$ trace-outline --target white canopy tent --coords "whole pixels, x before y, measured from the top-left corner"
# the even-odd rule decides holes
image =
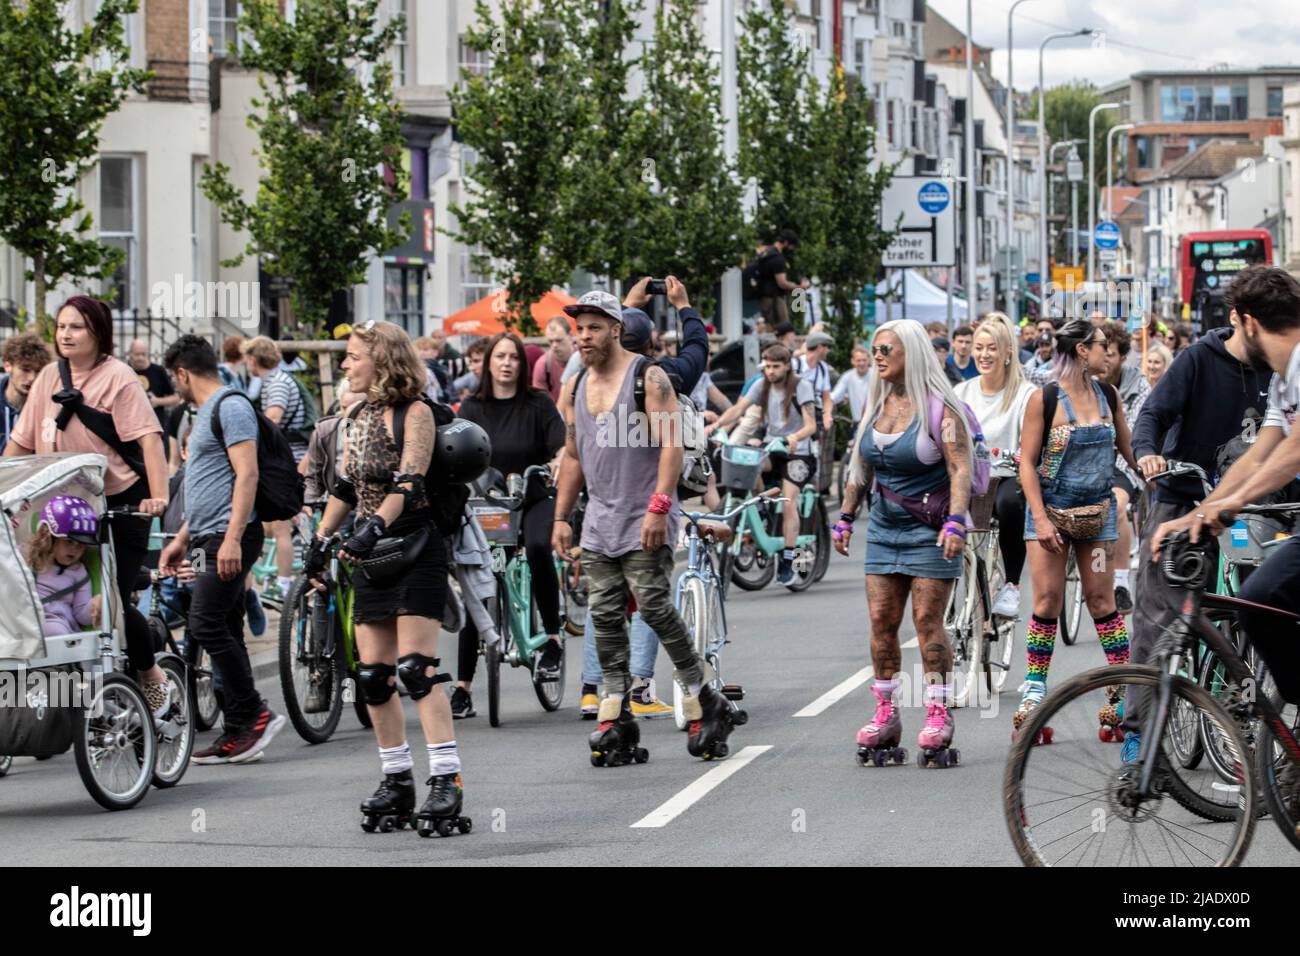
[[[888,293],[895,300],[891,302],[877,302],[876,317],[877,324],[902,318],[915,319],[924,324],[936,321],[947,323],[948,317],[947,292],[912,269],[891,270],[887,281],[877,287],[877,297],[881,298]],[[954,295],[952,301],[952,320],[955,325],[964,323],[967,318],[967,301]],[[899,302],[896,297],[901,284],[904,302]]]

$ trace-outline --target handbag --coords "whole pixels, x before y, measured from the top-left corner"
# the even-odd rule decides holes
[[[399,577],[412,567],[428,545],[430,536],[429,527],[425,525],[406,535],[381,538],[366,556],[358,561],[357,566],[365,575],[368,582],[374,585],[383,585]]]
[[[1048,517],[1062,535],[1075,541],[1087,541],[1095,539],[1101,532],[1110,508],[1110,500],[1104,500],[1095,504],[1064,508],[1059,508],[1048,505],[1044,506]]]
[[[877,482],[877,488],[886,499],[900,506],[915,519],[937,530],[943,527],[949,513],[950,501],[950,487],[946,485],[919,498],[904,496]]]

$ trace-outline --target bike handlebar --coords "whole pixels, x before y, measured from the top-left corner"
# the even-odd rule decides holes
[[[678,506],[679,513],[694,525],[706,520],[727,522],[747,508],[763,500],[787,502],[788,498],[778,496],[780,489],[774,488],[759,495],[753,496],[743,502],[730,511],[724,514],[697,512],[689,512]]]

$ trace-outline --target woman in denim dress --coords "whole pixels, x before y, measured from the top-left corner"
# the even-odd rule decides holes
[[[1128,661],[1128,632],[1123,617],[1117,612],[1113,587],[1118,533],[1112,481],[1117,450],[1130,467],[1136,467],[1131,448],[1129,428],[1114,388],[1092,378],[1106,371],[1107,338],[1103,330],[1084,320],[1072,320],[1057,332],[1054,358],[1056,405],[1044,448],[1044,391],[1029,398],[1022,434],[1020,476],[1027,504],[1024,530],[1033,590],[1033,611],[1026,638],[1028,662],[1021,703],[1013,719],[1017,729],[1044,695],[1062,605],[1069,549],[1073,548],[1086,602],[1109,665]],[[1067,509],[1103,503],[1108,506],[1099,533],[1084,540],[1072,540],[1050,520],[1046,508]],[[1105,727],[1116,727],[1120,700],[1111,699],[1098,716]]]

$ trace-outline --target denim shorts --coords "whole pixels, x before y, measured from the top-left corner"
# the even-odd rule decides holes
[[[1085,539],[1084,543],[1091,542],[1103,542],[1114,541],[1118,539],[1117,519],[1117,505],[1115,496],[1112,492],[1106,499],[1110,504],[1100,533],[1095,538]],[[1024,541],[1037,541],[1036,528],[1032,509],[1025,507],[1025,520]],[[1063,503],[1058,500],[1054,500],[1045,495],[1044,500],[1045,504],[1060,508],[1081,506],[1091,502],[1077,502]]]

